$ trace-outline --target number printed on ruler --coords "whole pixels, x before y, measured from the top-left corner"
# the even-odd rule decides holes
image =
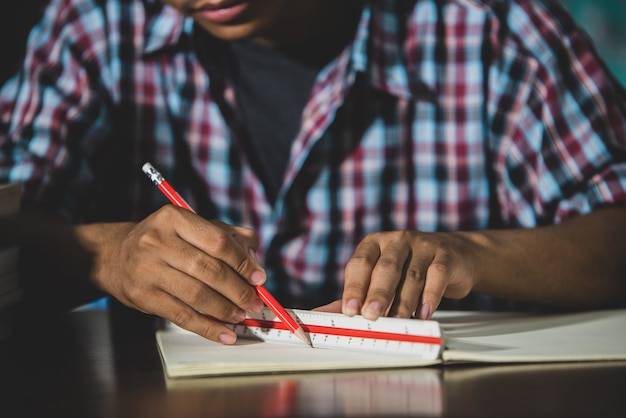
[[[393,353],[404,354],[428,360],[435,360],[440,353],[443,342],[440,328],[438,322],[412,319],[403,319],[382,317],[375,321],[371,321],[359,316],[350,317],[340,314],[289,309],[289,313],[293,315],[308,333],[314,348],[339,349],[389,354]],[[247,319],[238,325],[229,325],[240,337],[295,344],[304,344],[296,336],[291,333],[269,309],[264,309],[260,314],[249,314]]]

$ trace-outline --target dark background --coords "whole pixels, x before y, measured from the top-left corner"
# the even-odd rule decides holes
[[[42,15],[44,7],[48,0],[0,0],[0,85],[4,84],[5,81],[16,72],[23,58],[28,33],[30,29]]]

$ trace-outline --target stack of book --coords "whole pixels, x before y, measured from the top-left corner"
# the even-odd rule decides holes
[[[19,286],[18,273],[18,257],[19,249],[17,244],[6,243],[0,245],[0,341],[4,340],[10,335],[12,330],[13,308],[21,298],[21,291]],[[20,184],[0,184],[0,218],[11,221],[11,218],[16,217],[19,212],[21,188]]]

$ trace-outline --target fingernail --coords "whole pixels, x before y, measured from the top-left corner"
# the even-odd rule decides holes
[[[221,343],[230,345],[234,344],[236,340],[236,336],[228,333],[221,333],[218,338]]]
[[[379,302],[375,301],[375,302],[370,303],[363,314],[367,319],[376,319],[381,315],[382,311],[382,306]]]
[[[358,314],[359,313],[359,309],[360,307],[358,301],[355,299],[350,299],[346,304],[344,310],[344,314],[349,316],[353,316]]]
[[[260,285],[264,283],[266,279],[265,273],[259,270],[254,270],[250,277],[252,284],[256,285]]]
[[[430,308],[429,304],[423,304],[420,309],[418,319],[421,319],[425,320],[429,318],[430,314]]]

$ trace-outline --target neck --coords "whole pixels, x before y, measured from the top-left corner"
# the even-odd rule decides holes
[[[332,1],[319,0],[318,7],[313,10],[299,10],[294,18],[281,27],[277,27],[264,36],[253,39],[254,42],[277,48],[293,59],[317,67],[321,67],[337,56],[354,37],[361,13],[363,2],[354,0],[342,1],[330,0]],[[275,42],[276,39],[287,40],[282,42]],[[293,2],[296,6],[299,2]]]

